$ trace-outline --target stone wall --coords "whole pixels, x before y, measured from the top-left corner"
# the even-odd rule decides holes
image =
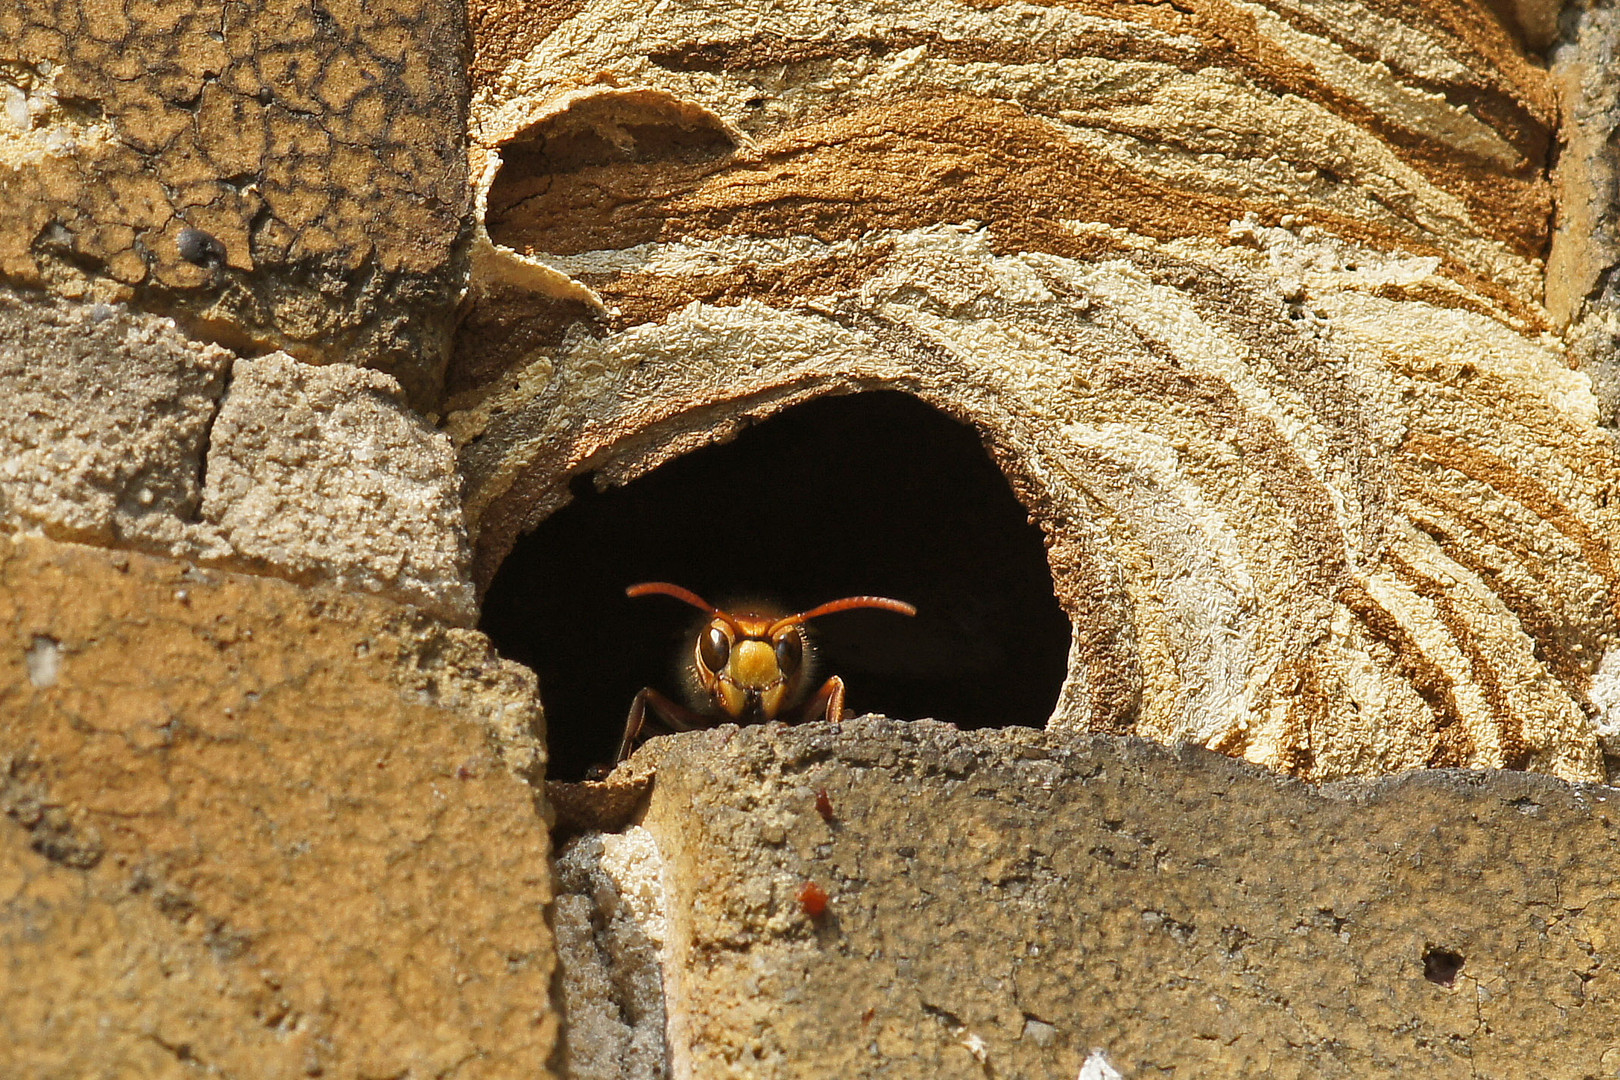
[[[1178,4],[551,2],[97,5],[0,4],[0,1035],[7,1075],[763,1077],[1598,1076],[1615,1071],[1610,764],[1620,752],[1614,329],[1613,5],[1603,2],[1192,0]],[[604,783],[550,786],[536,681],[476,631],[482,597],[516,541],[589,483],[610,488],[814,397],[900,389],[973,426],[1046,540],[1054,590],[1072,627],[1068,671],[1046,731],[969,732],[884,720],[704,732],[652,742]]]

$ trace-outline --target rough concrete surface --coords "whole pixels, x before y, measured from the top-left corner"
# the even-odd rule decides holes
[[[618,832],[589,834],[560,849],[556,860],[557,894],[553,916],[567,1025],[566,1073],[570,1080],[660,1080],[667,1075],[663,988],[666,927],[665,894],[657,848],[647,830],[633,826]]]
[[[476,618],[455,456],[448,440],[409,410],[398,385],[389,375],[345,365],[310,366],[278,354],[259,359],[238,361],[212,430],[202,515],[227,540],[239,560],[295,579],[328,582],[353,590],[383,592],[465,625]]]
[[[452,361],[447,429],[460,450],[477,583],[486,587],[516,537],[562,506],[583,474],[607,487],[819,394],[899,388],[975,426],[1047,538],[1055,590],[1074,626],[1069,666],[1051,727],[1193,741],[1303,778],[1328,779],[1426,766],[1516,767],[1587,781],[1605,776],[1591,680],[1620,635],[1618,459],[1588,377],[1575,372],[1543,301],[1554,189],[1546,176],[1559,119],[1556,84],[1534,52],[1553,37],[1552,7],[1479,2],[1123,5],[670,2],[652,19],[622,0],[550,4],[532,34],[495,34],[518,4],[478,4],[471,157],[488,244],[532,273],[478,269]]]
[[[465,12],[461,3],[259,0],[221,6],[204,0],[124,4],[11,0],[0,14],[0,280],[78,298],[127,301],[178,317],[196,332],[235,347],[282,348],[307,360],[341,360],[389,369],[419,403],[431,404],[437,393],[458,278],[453,251],[468,203],[465,151]]]
[[[72,304],[0,290],[0,527],[44,529],[61,537],[103,544],[142,543],[162,549],[220,553],[217,540],[196,527],[209,429],[233,359],[225,349],[188,340],[168,319],[134,313],[121,306]]]
[[[484,640],[391,604],[160,559],[21,536],[0,536],[0,890],[0,1040],[6,1076],[446,1077],[547,1077],[559,1025],[549,999],[555,957],[544,910],[551,897],[547,836],[534,785],[544,765],[532,675],[494,657]]]
[[[1620,790],[1510,772],[1437,771],[1315,787],[1203,750],[1107,736],[1064,736],[1021,729],[959,733],[942,724],[865,719],[842,724],[719,729],[650,743],[660,775],[643,825],[656,841],[668,890],[666,998],[674,1077],[986,1077],[1072,1080],[1095,1049],[1124,1077],[1433,1077],[1570,1080],[1613,1075],[1620,1055],[1620,990],[1615,986],[1616,852]],[[813,881],[828,897],[820,916],[803,891]]]
[[[221,347],[191,342],[169,318],[137,314],[118,304],[78,304],[0,289],[0,529],[41,531],[54,537],[153,552],[221,566],[380,594],[466,626],[476,618],[456,459],[449,441],[411,410],[392,376],[347,365],[308,366],[279,353],[239,361]]]
[[[1572,356],[1592,375],[1607,424],[1620,422],[1620,284],[1614,271],[1620,266],[1620,171],[1613,148],[1620,129],[1620,77],[1616,54],[1620,44],[1620,12],[1609,0],[1581,0],[1568,4],[1563,16],[1564,32],[1551,54],[1551,71],[1558,86],[1561,111],[1557,165],[1553,175],[1556,186],[1557,222],[1547,266],[1546,307],[1569,339]]]

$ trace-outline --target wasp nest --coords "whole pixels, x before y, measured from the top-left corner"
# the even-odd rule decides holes
[[[976,427],[1047,538],[1054,588],[1073,625],[1067,676],[1050,727],[1190,740],[1311,779],[1424,766],[1517,767],[1583,780],[1602,777],[1603,658],[1615,637],[1614,454],[1587,377],[1571,370],[1541,300],[1551,198],[1545,167],[1556,114],[1550,82],[1520,42],[1547,29],[1536,13],[1413,18],[1397,35],[1367,13],[1317,14],[1308,34],[1287,10],[902,6],[774,9],[722,33],[703,3],[668,6],[628,34],[622,4],[584,2],[518,55],[491,55],[475,82],[473,174],[482,176],[475,286],[452,363],[449,429],[462,454],[478,581],[485,586],[516,538],[569,499],[568,479],[586,471],[614,484],[811,397],[881,388],[903,390]]]

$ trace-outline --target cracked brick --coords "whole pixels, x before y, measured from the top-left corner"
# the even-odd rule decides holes
[[[451,255],[466,212],[464,13],[459,4],[266,1],[97,6],[68,0],[21,0],[0,14],[0,163],[0,260],[0,279],[74,298],[121,300],[176,317],[198,335],[257,351],[279,348],[309,362],[341,361],[378,367],[396,376],[419,405],[437,396],[448,322],[460,280]],[[186,259],[182,233],[203,231],[219,246],[217,259]]]

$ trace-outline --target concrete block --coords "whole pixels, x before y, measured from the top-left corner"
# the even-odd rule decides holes
[[[0,1043],[6,1076],[166,1075],[547,1077],[559,1030],[550,992],[555,958],[544,911],[551,898],[548,837],[535,786],[544,758],[532,675],[495,658],[479,634],[449,628],[394,604],[131,553],[115,553],[27,536],[0,536],[0,894]]]
[[[0,529],[40,531],[59,538],[151,552],[312,583],[321,581],[410,603],[454,623],[468,625],[477,617],[455,455],[448,440],[411,410],[397,382],[384,373],[343,365],[309,366],[280,353],[240,361],[222,347],[191,341],[167,318],[131,312],[121,305],[72,303],[0,289]]]
[[[620,833],[588,834],[559,852],[556,864],[558,893],[553,918],[560,962],[566,973],[562,981],[567,1028],[567,1074],[571,1080],[661,1080],[667,1073],[662,964],[667,928],[660,860],[650,832],[632,826]]]
[[[831,726],[723,728],[649,743],[658,778],[642,825],[656,841],[666,893],[665,990],[673,1077],[1009,1077],[1072,1080],[1076,1075],[1145,1077],[1516,1077],[1573,1080],[1610,1073],[1620,1004],[1613,974],[1619,790],[1512,772],[1431,771],[1313,787],[1207,751],[1110,736],[1064,736],[1021,729],[959,733],[942,724],[867,719]]]
[[[178,551],[220,554],[222,546],[196,527],[201,500],[202,472],[209,428],[233,358],[225,349],[188,340],[168,319],[134,313],[120,306],[72,304],[0,289],[0,527],[39,529],[56,536],[102,544],[139,544]]]
[[[397,382],[385,374],[344,365],[312,366],[277,354],[238,362],[213,428],[202,512],[244,564],[298,580],[330,582],[349,589],[384,593],[465,625],[476,618],[455,456],[448,440],[409,409]]]

